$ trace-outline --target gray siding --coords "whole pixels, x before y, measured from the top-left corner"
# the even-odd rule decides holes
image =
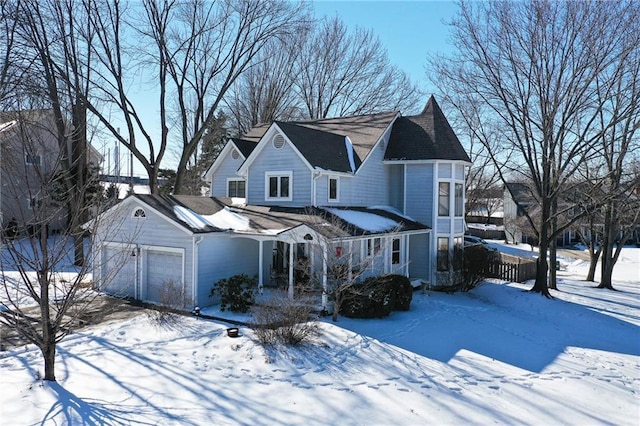
[[[312,204],[311,195],[312,191],[311,182],[311,171],[291,146],[287,143],[280,149],[274,148],[271,143],[267,143],[259,154],[248,168],[247,199],[247,204],[262,205],[299,206],[307,206]],[[265,191],[265,172],[277,172],[288,171],[292,172],[292,201],[267,201]]]
[[[433,164],[406,164],[406,210],[404,213],[416,220],[431,227],[433,220],[433,206],[434,202],[433,183]]]
[[[246,238],[231,238],[227,235],[208,235],[198,244],[198,293],[197,304],[202,307],[209,306],[215,303],[217,299],[209,297],[210,292],[214,284],[221,279],[244,273],[250,276],[257,275],[259,267],[258,262],[258,241]],[[265,253],[265,257],[270,254]]]
[[[244,160],[242,156],[240,156],[236,159],[232,159],[232,151],[229,151],[225,157],[222,160],[212,177],[211,196],[216,197],[227,197],[227,178],[239,178],[236,172]]]

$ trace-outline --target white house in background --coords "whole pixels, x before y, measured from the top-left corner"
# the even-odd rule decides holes
[[[470,160],[433,97],[419,115],[403,117],[399,112],[296,122],[277,122],[255,128],[241,139],[230,140],[204,177],[211,183],[210,197],[184,196],[133,195],[104,213],[94,238],[100,256],[93,279],[101,290],[149,301],[159,301],[160,290],[169,283],[179,283],[187,307],[211,305],[214,301],[208,294],[216,281],[239,273],[256,274],[260,286],[284,284],[293,298],[298,284],[296,267],[303,258],[320,290],[326,288],[330,267],[337,262],[362,277],[393,273],[402,274],[433,287],[448,287],[460,283],[464,228],[464,190],[465,172]]]

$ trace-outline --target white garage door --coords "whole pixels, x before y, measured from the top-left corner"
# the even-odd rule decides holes
[[[135,280],[136,274],[135,270],[136,264],[136,259],[130,250],[121,248],[105,247],[103,250],[103,260],[102,264],[100,289],[105,292],[120,297],[136,297],[135,290]]]
[[[176,298],[180,298],[180,305],[181,307],[184,295],[181,293],[183,288],[183,267],[182,254],[169,252],[149,250],[147,254],[146,293],[146,299],[149,301],[162,303],[164,304],[177,302]]]

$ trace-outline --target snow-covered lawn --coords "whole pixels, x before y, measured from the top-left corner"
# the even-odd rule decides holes
[[[39,351],[29,347],[0,353],[1,384],[0,423],[4,425],[59,424],[141,424],[180,425],[244,424],[251,425],[296,424],[373,424],[396,425],[419,424],[598,424],[639,425],[640,419],[640,249],[626,249],[613,281],[620,292],[592,289],[593,283],[582,282],[587,263],[565,259],[554,301],[521,291],[531,286],[496,282],[485,283],[469,294],[415,293],[411,310],[380,320],[353,320],[341,318],[338,323],[322,322],[323,335],[307,347],[266,350],[252,340],[250,329],[241,328],[241,338],[226,337],[227,324],[184,317],[176,324],[161,327],[144,316],[85,329],[66,338],[59,346],[57,362],[57,383],[44,384],[36,379],[42,367]]]

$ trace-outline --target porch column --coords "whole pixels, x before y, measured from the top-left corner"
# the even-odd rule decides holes
[[[405,250],[404,256],[405,272],[405,276],[409,278],[410,277],[409,266],[409,258],[410,260],[409,254],[410,240],[411,236],[407,235],[402,238],[404,238],[404,242]]]
[[[322,306],[323,310],[327,311],[328,299],[327,276],[327,247],[325,244],[321,244],[322,250],[322,290],[323,288],[322,297]]]
[[[259,294],[263,293],[263,253],[264,248],[263,245],[264,241],[260,240],[259,243],[259,259],[258,280],[258,286]]]
[[[391,265],[390,261],[391,253],[389,241],[391,240],[387,237],[382,237],[381,240],[381,244],[383,244],[382,248],[384,261],[383,270],[384,270],[384,274],[389,274],[390,270],[390,265]]]
[[[291,243],[289,243],[289,264],[288,268],[289,272],[288,277],[288,293],[289,299],[294,300],[294,245]]]
[[[348,280],[352,282],[353,276],[353,241],[349,239],[348,244]]]

